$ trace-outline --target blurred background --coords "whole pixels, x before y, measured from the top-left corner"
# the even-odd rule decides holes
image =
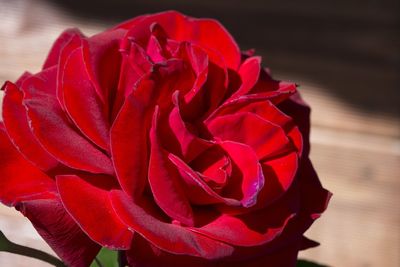
[[[39,70],[52,43],[60,32],[68,27],[78,27],[89,36],[123,20],[145,13],[174,9],[199,17],[212,17],[221,21],[234,36],[243,50],[253,48],[262,56],[264,65],[270,67],[275,78],[289,80],[301,84],[300,90],[306,100],[312,107],[312,147],[311,156],[324,186],[334,193],[329,209],[307,232],[307,236],[322,243],[319,247],[300,253],[301,258],[315,261],[330,266],[365,267],[380,266],[395,267],[400,266],[400,50],[400,6],[398,0],[339,0],[331,1],[309,0],[298,1],[282,0],[151,0],[0,0],[0,83],[15,79],[26,70],[34,72]],[[37,235],[26,219],[10,208],[0,206],[0,229],[13,241],[52,252],[49,248]],[[48,266],[38,261],[0,252],[0,266]]]

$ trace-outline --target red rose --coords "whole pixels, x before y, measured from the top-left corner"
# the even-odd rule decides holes
[[[261,58],[247,53],[242,54],[231,35],[215,20],[190,18],[176,12],[164,12],[159,14],[140,16],[92,37],[85,37],[76,29],[65,31],[55,43],[41,71],[36,74],[25,73],[16,83],[6,82],[0,143],[0,200],[7,205],[14,206],[25,215],[59,256],[70,266],[88,266],[101,246],[122,251],[131,266],[294,266],[298,251],[315,244],[302,236],[305,231],[326,207],[330,194],[321,185],[308,157],[309,147],[309,108],[302,102],[294,84],[273,80],[267,71],[261,67]]]

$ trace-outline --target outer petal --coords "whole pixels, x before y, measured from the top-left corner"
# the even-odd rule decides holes
[[[310,112],[311,112],[310,108],[302,99],[299,93],[296,93],[288,99],[280,104],[279,108],[294,120],[295,123],[298,127],[302,135],[303,141],[303,145],[304,147],[302,155],[306,157],[309,155],[310,147],[309,137],[310,131]]]
[[[217,216],[210,217],[209,212],[199,213],[197,215],[200,222],[203,216],[205,224],[197,227],[191,227],[190,230],[206,235],[210,238],[222,241],[235,246],[246,247],[251,251],[251,247],[269,244],[279,237],[282,233],[286,231],[287,227],[294,219],[299,210],[298,190],[296,189],[287,194],[278,202],[266,208],[241,215],[233,215],[229,214],[224,211]]]
[[[24,93],[25,93],[23,102],[28,111],[28,116],[31,121],[31,129],[35,136],[47,151],[53,155],[58,160],[69,167],[83,170],[95,173],[102,173],[113,174],[114,172],[112,164],[109,158],[99,150],[86,139],[80,135],[70,123],[59,105],[59,103],[55,97],[55,82],[56,68],[50,68],[33,77],[26,80],[23,85]]]
[[[209,238],[191,231],[184,227],[178,225],[167,223],[161,221],[151,214],[149,209],[153,205],[144,201],[141,203],[144,207],[140,206],[121,191],[112,191],[111,196],[113,206],[120,218],[130,227],[154,245],[164,250],[175,254],[196,256],[208,259],[216,259],[228,256],[233,253],[233,247],[227,244]]]
[[[129,248],[132,237],[132,232],[123,224],[114,211],[109,200],[109,194],[108,190],[112,188],[112,177],[102,177],[97,175],[89,179],[84,180],[84,177],[80,177],[72,175],[57,176],[57,185],[63,204],[67,210],[87,235],[95,241],[103,246],[114,249],[125,249]]]
[[[104,105],[87,73],[83,56],[83,48],[76,48],[70,55],[66,61],[61,80],[62,86],[61,88],[65,106],[71,118],[82,132],[84,134],[96,144],[105,150],[109,150],[109,126],[107,110]]]
[[[23,155],[41,169],[47,171],[57,166],[60,163],[44,149],[34,136],[29,126],[25,107],[22,104],[23,93],[17,88],[17,86],[7,81],[4,86],[5,90],[5,94],[3,102],[3,117],[7,132],[14,144]]]
[[[125,34],[126,30],[118,29],[120,30],[106,31],[83,40],[82,44],[84,60],[89,77],[93,84],[98,94],[98,95],[105,105],[106,114],[108,114],[108,108],[114,97],[115,97],[114,92],[118,84],[121,62],[121,55],[119,51],[119,46],[122,39]]]
[[[37,231],[63,261],[66,265],[73,267],[84,267],[89,266],[97,254],[101,247],[95,243],[83,232],[66,211],[58,198],[51,199],[41,199],[19,202],[16,208],[20,211],[30,220]]]
[[[86,236],[65,211],[56,194],[56,187],[54,181],[35,167],[21,156],[12,145],[8,139],[1,124],[0,125],[0,197],[0,201],[7,205],[14,206],[26,216],[32,223],[38,232],[64,262],[70,266],[82,267],[90,264],[100,248]]]
[[[297,243],[294,243],[288,246],[280,248],[270,253],[264,253],[260,256],[250,257],[247,259],[239,261],[235,261],[230,259],[217,261],[206,260],[200,258],[182,255],[175,255],[159,249],[139,236],[135,236],[130,250],[126,252],[127,259],[130,265],[137,267],[184,267],[188,266],[193,267],[240,267],[244,266],[249,267],[292,267],[296,266],[298,247]]]
[[[83,37],[83,35],[78,29],[74,28],[70,29],[68,29],[63,32],[57,39],[54,43],[51,49],[43,66],[43,69],[45,69],[53,66],[59,63],[61,52],[66,45],[70,42],[72,38],[77,37]]]
[[[54,181],[22,157],[18,151],[14,147],[9,140],[4,128],[0,126],[0,201],[7,205],[12,206],[20,201],[41,198],[49,198],[54,196],[55,188]]]
[[[63,91],[62,88],[62,77],[64,73],[64,68],[65,64],[69,57],[72,52],[79,47],[81,47],[84,37],[83,35],[73,35],[70,39],[65,45],[60,52],[59,61],[57,65],[57,69],[56,88],[56,92],[55,92],[58,100],[63,110],[65,110],[64,97]]]
[[[198,19],[187,17],[176,11],[167,11],[156,14],[148,15],[135,18],[133,20],[125,22],[117,26],[116,28],[132,29],[138,32],[146,32],[146,31],[152,23],[156,22],[161,25],[171,39],[175,39],[179,41],[185,41],[192,42],[206,48],[216,50],[223,55],[223,57],[229,67],[236,70],[239,67],[241,56],[238,46],[233,38],[228,32],[218,21],[211,19]]]

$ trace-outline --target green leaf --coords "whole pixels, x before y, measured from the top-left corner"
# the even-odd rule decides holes
[[[321,265],[310,261],[304,260],[298,260],[297,263],[297,267],[329,267],[325,265]]]
[[[96,258],[92,263],[90,266],[91,267],[118,267],[118,252],[104,248],[102,248],[96,257]]]

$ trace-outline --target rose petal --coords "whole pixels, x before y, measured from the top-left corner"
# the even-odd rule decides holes
[[[82,267],[89,266],[97,254],[101,247],[90,239],[79,227],[65,210],[62,204],[58,198],[51,199],[41,199],[19,202],[16,208],[26,216],[31,222],[35,228],[42,237],[50,246],[67,266]]]
[[[49,198],[54,197],[56,189],[53,180],[34,166],[28,161],[22,157],[20,153],[16,150],[10,141],[5,131],[3,124],[0,123],[0,163],[0,201],[6,205],[13,206],[17,203],[24,200],[29,200],[41,198]]]
[[[22,103],[23,94],[17,87],[17,86],[7,81],[4,86],[5,90],[5,95],[3,101],[3,120],[9,136],[13,143],[24,156],[42,170],[47,171],[57,166],[60,163],[44,149],[31,132],[28,122],[26,110]]]
[[[61,79],[62,87],[62,91],[65,107],[72,120],[81,131],[84,134],[92,141],[100,147],[107,151],[109,150],[109,127],[107,109],[98,95],[94,86],[88,75],[83,56],[83,48],[78,48],[73,51],[70,54],[64,65],[64,70]]]
[[[132,237],[132,233],[121,221],[113,209],[109,198],[110,182],[111,177],[104,177],[97,175],[91,179],[91,183],[83,178],[75,175],[62,175],[56,177],[57,185],[63,205],[86,234],[95,241],[103,246],[113,249],[125,249],[129,248]]]
[[[154,217],[147,209],[140,206],[121,191],[111,191],[111,197],[113,206],[120,218],[132,229],[154,245],[164,250],[175,254],[196,256],[208,259],[217,259],[233,254],[233,247],[227,244],[209,238],[189,230],[182,226],[163,222]],[[144,205],[152,205],[148,203]]]
[[[211,19],[198,19],[187,17],[176,11],[167,11],[165,12],[137,17],[131,20],[116,26],[116,28],[132,29],[138,32],[145,33],[146,31],[152,23],[156,22],[160,24],[170,38],[180,41],[186,41],[198,44],[203,47],[215,50],[222,54],[224,59],[229,67],[236,70],[239,67],[241,56],[238,46],[233,38],[228,32],[218,21]]]
[[[230,158],[227,154],[218,144],[214,144],[214,145],[210,147],[193,160],[190,161],[190,165],[193,169],[202,174],[202,177],[207,184],[217,192],[221,192],[221,191],[228,181],[228,177],[232,174],[232,166]]]
[[[126,32],[125,30],[120,29],[116,30],[109,30],[98,34],[86,39],[84,39],[82,43],[84,60],[88,75],[105,107],[104,108],[107,115],[109,113],[108,109],[114,98],[115,97],[114,92],[117,86],[120,73],[121,60],[121,56],[118,49],[121,42]]]
[[[147,182],[148,159],[149,155],[148,150],[148,136],[151,123],[151,115],[149,108],[132,93],[124,103],[111,129],[111,151],[116,173],[121,186],[126,193],[134,198],[141,195]],[[153,84],[149,84],[148,90],[151,90]],[[146,86],[143,82],[141,86]]]
[[[292,149],[290,142],[282,128],[260,117],[253,113],[247,112],[238,113],[227,115],[217,117],[207,124],[207,128],[214,138],[222,140],[229,140],[245,144],[253,148],[256,153],[259,160],[270,157],[271,158],[291,150]]]
[[[141,237],[136,235],[132,244],[132,248],[125,253],[129,264],[133,266],[147,267],[151,267],[155,266],[160,267],[184,267],[188,266],[195,267],[240,267],[244,266],[249,267],[265,267],[267,266],[292,267],[296,266],[298,247],[296,243],[277,249],[271,253],[265,253],[244,259],[245,260],[238,261],[230,259],[213,261],[185,255],[175,255],[159,249]]]
[[[150,152],[149,170],[148,177],[150,186],[155,200],[161,209],[172,218],[181,222],[187,225],[194,225],[193,216],[193,212],[183,189],[179,182],[180,177],[178,172],[172,163],[168,158],[167,152],[162,148],[157,135],[158,111],[157,107],[153,117],[152,126],[150,130],[150,143],[151,147]]]
[[[162,123],[160,126],[160,137],[164,146],[168,151],[173,152],[182,157],[188,162],[189,162],[212,145],[212,143],[198,137],[189,130],[187,125],[183,120],[180,113],[179,95],[179,91],[176,91],[172,97],[172,102],[174,105],[174,107],[168,116],[168,123]]]
[[[225,110],[231,108],[238,105],[240,106],[249,103],[261,101],[270,101],[275,105],[280,103],[292,95],[296,93],[296,85],[291,83],[281,82],[274,82],[277,84],[271,90],[267,90],[262,92],[248,94],[242,96],[229,99],[222,104],[217,108],[210,114],[208,116],[205,120],[206,123],[213,119]]]
[[[259,77],[261,68],[261,58],[259,57],[250,57],[245,60],[240,67],[238,72],[241,78],[242,83],[240,87],[231,97],[232,98],[233,98],[247,94],[253,87],[256,83]]]
[[[84,37],[83,35],[72,35],[70,39],[64,46],[61,50],[60,53],[59,60],[57,66],[57,77],[56,92],[57,98],[63,110],[64,108],[65,110],[64,97],[64,96],[62,88],[62,77],[64,72],[64,68],[65,64],[69,57],[72,51],[73,51],[79,47],[81,47]]]
[[[202,178],[199,173],[195,171],[178,157],[172,154],[169,154],[169,158],[173,164],[177,167],[181,176],[184,188],[187,193],[187,197],[189,198],[191,203],[198,205],[205,205],[210,204],[223,203],[227,205],[235,206],[239,206],[241,205],[240,201],[235,199],[227,198],[222,197],[215,192]]]
[[[275,239],[284,231],[287,225],[295,216],[297,206],[289,202],[294,200],[289,198],[291,200],[280,204],[275,207],[252,212],[237,216],[221,213],[218,217],[214,217],[206,224],[199,227],[190,227],[190,230],[204,235],[210,238],[217,240],[236,246],[250,247],[263,245],[273,241]],[[198,214],[199,217],[204,216],[206,221],[209,216],[206,212],[203,214]]]
[[[83,34],[78,30],[80,29],[73,28],[72,29],[68,29],[63,32],[57,39],[54,43],[50,51],[44,64],[42,69],[45,69],[53,66],[59,63],[61,53],[65,46],[70,42],[72,38],[77,37],[83,37]]]
[[[74,129],[61,109],[57,100],[52,92],[55,92],[55,84],[56,68],[50,68],[34,77],[28,79],[23,83],[24,97],[23,103],[27,108],[32,132],[44,148],[58,160],[69,167],[96,173],[102,173],[113,174],[114,172],[112,164],[109,158],[83,137]]]
[[[243,206],[246,207],[250,207],[256,204],[258,194],[264,186],[264,178],[261,166],[258,161],[257,157],[253,150],[249,146],[231,141],[224,141],[219,144],[227,153],[230,157],[233,168],[232,169],[232,173],[229,179],[228,184],[224,187],[222,195],[229,198],[240,199]]]
[[[131,94],[137,83],[143,76],[150,73],[153,67],[151,60],[143,49],[137,44],[132,40],[128,40],[122,44],[122,48],[120,49],[122,56],[121,68],[118,87],[113,105],[113,118],[115,118],[125,99],[127,97]]]
[[[302,99],[299,93],[296,93],[289,98],[285,101],[280,104],[279,107],[282,111],[292,118],[294,122],[298,127],[302,135],[303,145],[302,154],[305,158],[309,155],[310,147],[309,137],[310,131],[310,112],[311,112],[310,108]]]
[[[275,201],[285,193],[286,193],[289,188],[293,182],[298,169],[298,165],[299,157],[296,152],[292,152],[288,154],[274,159],[264,161],[261,163],[265,179],[265,184],[264,189],[260,192],[258,201],[257,202],[257,208],[265,207]]]

